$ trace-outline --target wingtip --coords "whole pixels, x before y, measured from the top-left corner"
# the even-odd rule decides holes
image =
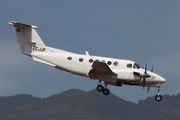
[[[8,21],[9,26],[10,25],[14,25],[13,24],[18,22],[15,21]]]

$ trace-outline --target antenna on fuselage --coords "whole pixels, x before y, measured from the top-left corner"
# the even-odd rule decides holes
[[[89,52],[87,51],[85,51],[85,53],[88,57],[89,56]]]

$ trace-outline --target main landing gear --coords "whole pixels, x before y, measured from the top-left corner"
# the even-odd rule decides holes
[[[160,101],[162,100],[162,96],[160,94],[160,85],[158,88],[158,95],[155,96],[155,100],[159,102]]]
[[[96,91],[103,92],[104,95],[108,95],[110,92],[108,88],[107,89],[107,85],[106,84],[104,88],[101,84],[99,84],[96,89],[98,90]]]

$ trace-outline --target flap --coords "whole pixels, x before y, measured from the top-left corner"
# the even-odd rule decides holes
[[[91,78],[97,78],[98,76],[96,75],[100,74],[103,75],[101,74],[108,75],[118,75],[112,71],[106,63],[98,61],[94,61],[93,65],[92,63],[92,68],[89,72],[90,79]]]

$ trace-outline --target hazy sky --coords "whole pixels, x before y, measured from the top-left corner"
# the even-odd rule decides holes
[[[148,63],[148,67],[149,71],[154,65],[154,72],[161,75],[166,79],[166,83],[161,86],[161,93],[165,95],[165,88],[168,94],[176,94],[178,86],[180,90],[180,78],[179,74],[180,64],[180,10],[180,0],[175,0],[171,1],[167,0],[153,0],[149,1],[141,0],[95,0],[58,0],[50,1],[46,0],[42,1],[31,0],[27,1],[18,0],[14,1],[10,0],[2,0],[0,6],[0,16],[1,20],[0,25],[0,89],[0,96],[6,96],[24,93],[40,97],[47,97],[72,88],[82,89],[86,91],[94,89],[97,85],[97,81],[92,81],[87,78],[78,76],[35,62],[29,57],[21,54],[15,34],[12,27],[8,25],[8,21],[16,21],[31,24],[38,26],[38,32],[46,45],[57,48],[69,51],[83,54],[87,50],[92,55],[96,55],[134,60],[142,66],[145,66],[146,62]],[[149,93],[147,93],[147,88],[143,89],[142,87],[134,86],[129,86],[117,87],[108,85],[108,87],[112,93],[121,98],[131,101],[136,102],[149,96],[157,95],[157,88],[151,88]]]

